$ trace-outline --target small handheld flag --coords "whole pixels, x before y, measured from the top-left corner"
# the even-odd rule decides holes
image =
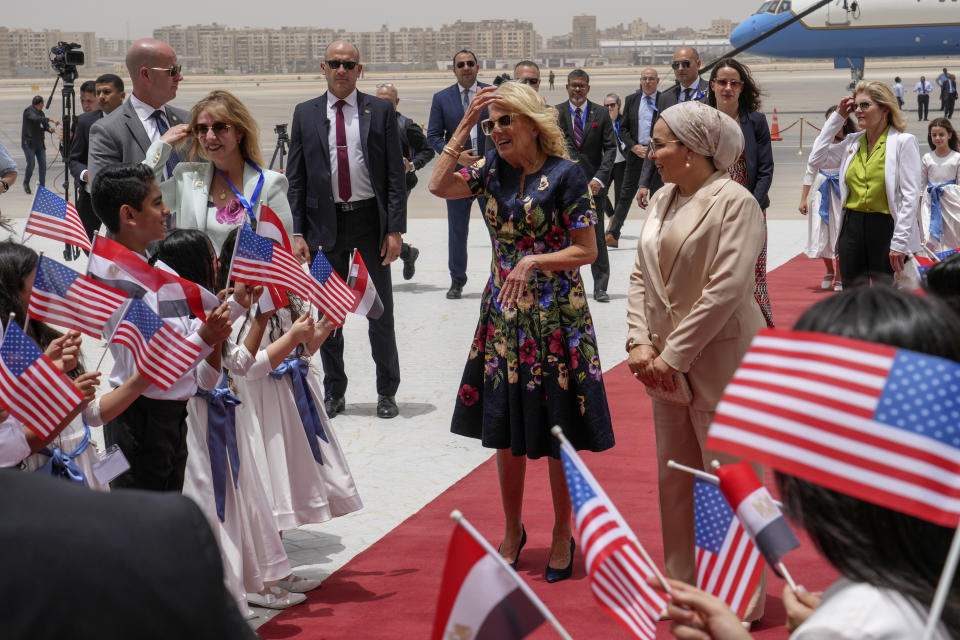
[[[79,331],[95,338],[101,338],[108,319],[127,301],[125,292],[97,281],[42,255],[38,259],[36,275],[28,309],[31,318],[57,326]]]
[[[46,188],[38,185],[24,231],[24,235],[30,233],[77,246],[89,252],[91,248],[91,244],[78,213],[74,205]]]
[[[322,251],[318,251],[310,269],[310,274],[319,285],[321,293],[321,300],[317,306],[324,314],[336,320],[338,324],[342,324],[346,314],[357,307],[357,295],[336,272],[325,256]]]
[[[160,389],[165,390],[171,386],[196,364],[202,352],[202,348],[176,332],[170,327],[140,299],[130,299],[110,342],[123,345],[130,349],[133,354],[138,371]]]
[[[360,315],[366,316],[371,319],[377,319],[381,317],[384,311],[383,304],[371,279],[364,262],[358,251],[354,251],[353,258],[350,266],[347,286],[355,292],[355,302],[351,311]]]
[[[54,364],[12,318],[12,313],[0,346],[0,401],[10,414],[42,438],[46,438],[58,428],[64,421],[84,400],[84,395]]]

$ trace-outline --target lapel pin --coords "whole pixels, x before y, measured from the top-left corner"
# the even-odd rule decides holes
[[[203,181],[201,180],[197,180],[195,183],[195,188],[202,188],[204,185]]]
[[[364,113],[369,115],[371,113],[369,109],[365,109],[364,112]]]

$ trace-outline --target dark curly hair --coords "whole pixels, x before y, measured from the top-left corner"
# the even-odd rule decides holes
[[[739,111],[743,114],[752,111],[761,111],[761,91],[753,79],[748,67],[740,62],[733,58],[723,58],[712,68],[709,80],[712,84],[716,79],[719,70],[723,68],[731,68],[737,72],[743,84],[739,100]],[[708,104],[716,108],[717,104],[715,94],[712,85],[708,95]]]

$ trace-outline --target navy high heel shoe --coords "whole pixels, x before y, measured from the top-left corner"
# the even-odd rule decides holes
[[[522,534],[521,538],[514,561],[509,564],[512,569],[516,570],[518,565],[520,553],[522,549],[526,543],[527,537],[523,523],[521,526],[522,530]],[[498,551],[499,553],[499,546]]]
[[[552,583],[564,580],[570,578],[572,575],[574,559],[575,543],[574,539],[571,537],[570,544],[570,548],[571,556],[570,561],[567,567],[560,569],[553,568],[549,566],[549,559],[545,572],[545,578],[548,583]]]

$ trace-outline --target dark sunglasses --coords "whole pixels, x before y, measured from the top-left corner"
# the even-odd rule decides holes
[[[353,70],[358,64],[358,62],[354,61],[326,60],[325,62],[327,66],[334,70],[338,70],[342,66],[348,71]]]
[[[690,68],[692,63],[688,60],[683,60],[679,61],[673,61],[671,64],[672,69],[676,70],[682,67],[685,68]]]
[[[735,89],[743,85],[743,82],[740,80],[735,80],[719,79],[719,78],[712,81],[721,87],[728,87]]]
[[[468,60],[464,61],[461,61],[455,64],[458,69],[460,69],[467,67],[473,68],[472,67],[476,66],[476,62],[472,60]]]
[[[609,109],[616,108],[620,106],[615,103],[608,103],[604,105]]]
[[[480,122],[480,128],[485,135],[491,135],[495,127],[498,126],[502,129],[508,127],[512,124],[514,118],[515,118],[520,114],[506,114],[494,120],[489,118]]]
[[[219,135],[231,128],[230,124],[222,122],[217,122],[211,125],[199,124],[195,126],[195,132],[200,137],[206,136],[208,132],[212,130],[214,134]]]
[[[855,110],[860,110],[864,111],[869,109],[874,104],[870,102],[861,102],[855,104],[854,107]]]
[[[521,83],[534,86],[540,84],[540,78],[518,78],[517,80]]]
[[[171,77],[175,77],[180,74],[182,69],[182,65],[177,65],[169,67],[164,68],[150,67],[146,67],[151,70],[162,71],[168,73]]]

